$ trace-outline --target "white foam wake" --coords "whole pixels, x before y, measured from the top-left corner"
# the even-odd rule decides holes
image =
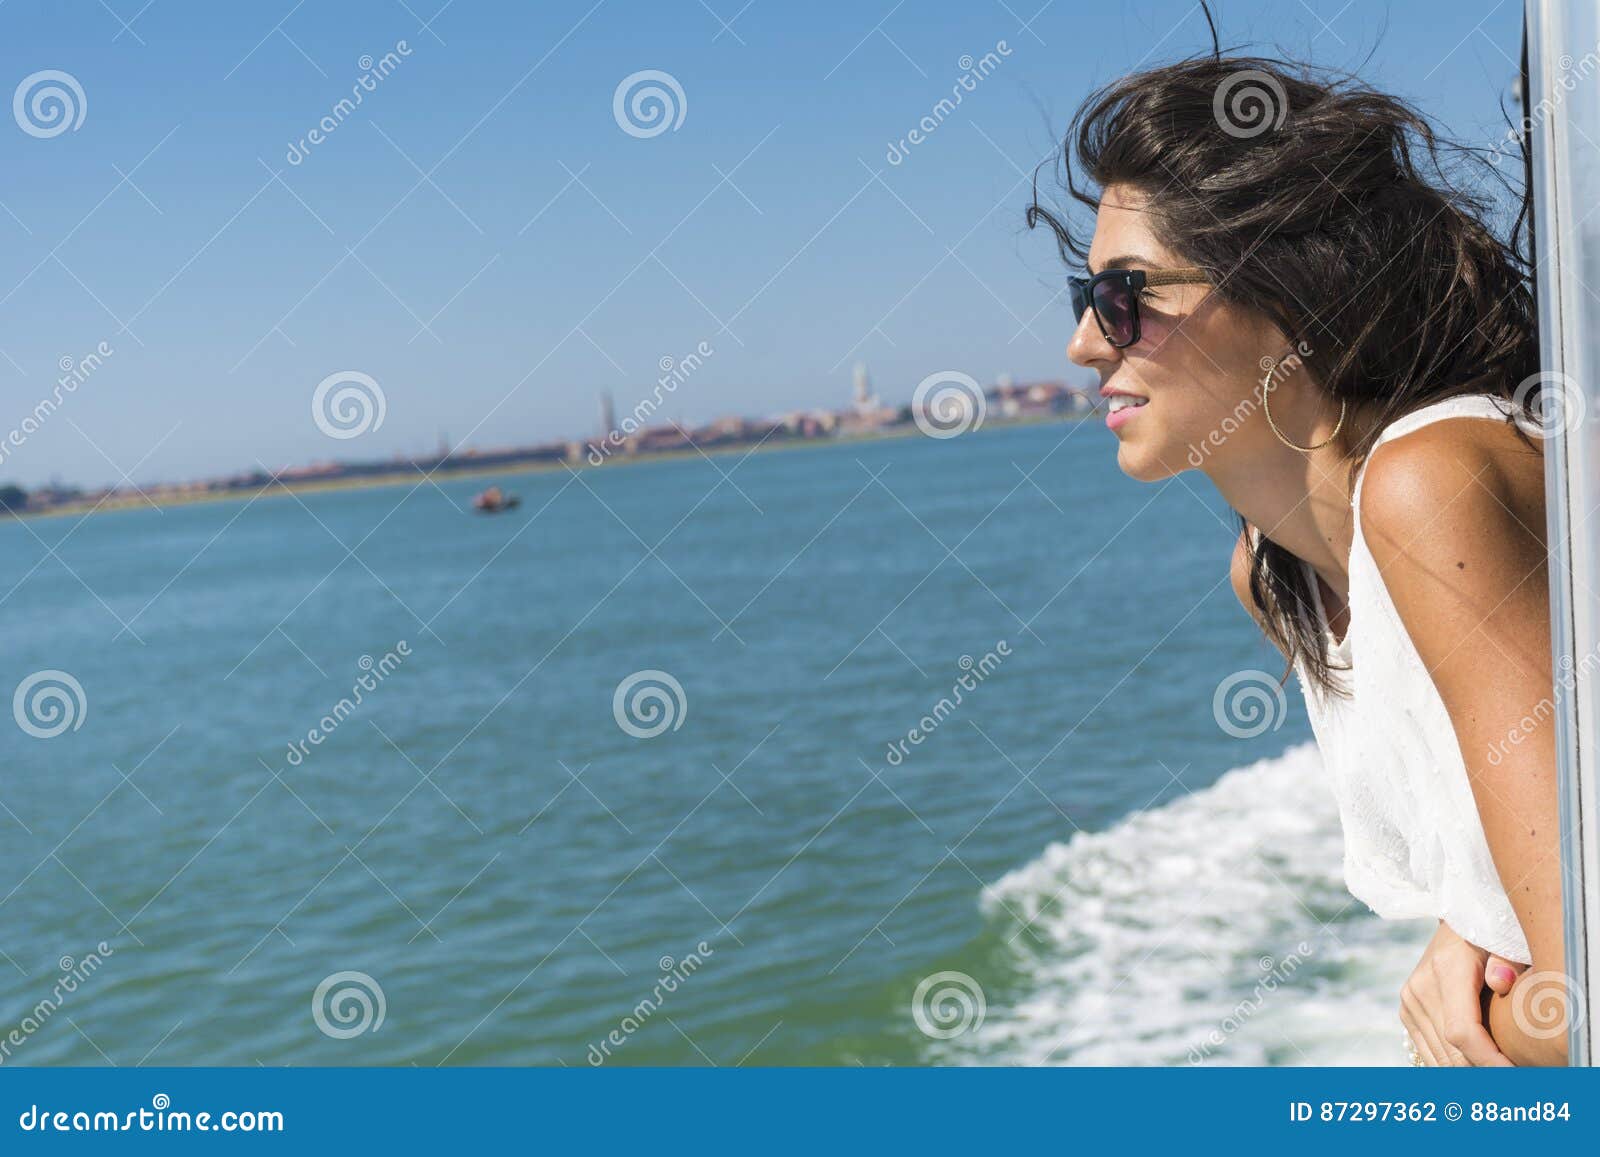
[[[1403,1058],[1398,993],[1433,929],[1427,922],[1381,922],[1344,890],[1341,873],[1342,841],[1337,815],[1314,744],[1304,744],[1276,757],[1230,771],[1211,786],[1123,820],[1104,832],[1078,834],[983,890],[982,909],[1002,937],[1003,955],[1021,977],[1018,995],[991,1002],[982,1027],[941,1047],[937,1060],[1041,1064],[1392,1064]]]

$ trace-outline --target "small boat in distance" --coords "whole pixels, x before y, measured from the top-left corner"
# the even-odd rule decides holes
[[[474,497],[472,504],[474,509],[481,513],[499,513],[513,509],[520,505],[520,498],[515,495],[507,495],[497,486],[491,486]]]

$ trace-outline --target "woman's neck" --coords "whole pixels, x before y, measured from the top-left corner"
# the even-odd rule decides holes
[[[1347,590],[1349,556],[1355,527],[1351,515],[1352,477],[1349,446],[1359,440],[1360,421],[1346,422],[1342,437],[1330,445],[1302,453],[1274,439],[1235,462],[1214,462],[1207,472],[1226,501],[1269,540],[1311,565],[1337,594]],[[1321,441],[1328,432],[1323,430],[1312,441]]]

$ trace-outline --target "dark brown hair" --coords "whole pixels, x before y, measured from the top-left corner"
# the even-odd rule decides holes
[[[1079,203],[1097,209],[1097,191],[1118,184],[1148,195],[1152,229],[1185,263],[1206,269],[1223,300],[1265,314],[1295,346],[1304,341],[1313,352],[1301,368],[1322,391],[1373,416],[1365,431],[1341,445],[1352,457],[1352,478],[1384,425],[1409,412],[1452,395],[1496,394],[1537,420],[1538,349],[1525,243],[1526,197],[1498,169],[1521,175],[1524,159],[1517,147],[1503,158],[1447,140],[1411,105],[1348,77],[1285,62],[1219,52],[1122,77],[1093,93],[1077,113],[1058,160],[1066,192]],[[1314,621],[1311,583],[1296,557],[1263,537],[1253,537],[1249,590],[1269,637],[1324,690],[1334,690],[1324,636]],[[1041,205],[1037,171],[1027,225],[1049,227],[1065,262],[1080,267],[1087,259],[1089,237],[1076,232],[1069,217]],[[1503,237],[1492,224],[1497,212],[1508,217],[1505,191],[1520,208]],[[1468,167],[1491,182],[1462,180]]]

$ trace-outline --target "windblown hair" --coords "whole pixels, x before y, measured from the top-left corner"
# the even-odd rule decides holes
[[[1362,432],[1341,441],[1354,477],[1381,428],[1408,412],[1457,394],[1485,393],[1502,397],[1533,421],[1538,416],[1536,315],[1525,250],[1528,203],[1521,179],[1514,186],[1479,150],[1448,141],[1410,104],[1346,77],[1278,61],[1219,52],[1126,76],[1094,92],[1075,116],[1058,160],[1067,194],[1095,210],[1099,191],[1115,183],[1147,195],[1152,229],[1163,244],[1206,272],[1224,301],[1265,314],[1296,347],[1303,340],[1313,352],[1300,368],[1322,392],[1374,416]],[[1306,571],[1293,556],[1240,518],[1251,546],[1249,591],[1268,635],[1324,691],[1336,690]],[[1086,263],[1089,237],[1075,232],[1070,217],[1041,205],[1037,171],[1027,223],[1051,229],[1063,260],[1075,267]],[[1495,180],[1469,184],[1447,173],[1441,158],[1460,160]],[[1510,204],[1521,206],[1503,237],[1492,223]],[[1510,167],[1522,178],[1525,157],[1512,149]]]

